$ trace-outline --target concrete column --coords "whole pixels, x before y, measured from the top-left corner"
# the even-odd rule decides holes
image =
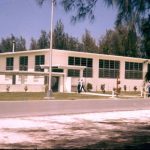
[[[18,56],[14,56],[16,55],[12,56],[14,58],[14,62],[13,66],[15,71],[18,71],[19,69],[19,61],[20,57]]]
[[[60,76],[59,79],[59,92],[64,92],[64,76]]]
[[[67,92],[66,81],[67,83],[67,68],[64,68],[64,72],[63,85],[63,92]]]
[[[99,77],[99,59],[94,58],[93,61],[93,78],[97,80]]]
[[[145,80],[145,76],[148,70],[148,61],[145,61],[143,64],[143,82]]]
[[[122,85],[126,84],[124,83],[125,77],[125,61],[120,61],[120,78],[119,79],[121,83],[121,85]]]
[[[33,55],[29,55],[28,58],[28,71],[34,71],[35,63],[35,55],[31,54]]]
[[[80,69],[80,78],[83,78],[83,69]]]
[[[93,89],[95,92],[97,89],[100,85],[100,84],[101,83],[97,82],[99,78],[99,58],[97,57],[98,58],[94,58],[93,61],[93,75],[92,79],[95,79],[92,81]]]

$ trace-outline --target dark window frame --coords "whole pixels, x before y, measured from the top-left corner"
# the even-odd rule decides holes
[[[19,61],[19,70],[22,71],[27,71],[28,69],[28,56],[20,56]]]
[[[125,79],[134,79],[138,80],[139,78],[139,80],[143,79],[143,64],[142,63],[134,62],[125,62]]]
[[[35,58],[35,71],[44,72],[44,69],[41,68],[40,65],[44,65],[45,63],[45,55],[36,55]]]
[[[83,77],[92,78],[93,76],[93,59],[92,58],[78,57],[69,56],[68,59],[68,65],[79,66],[85,66],[86,67],[83,72]],[[73,69],[71,70],[75,70],[77,69]],[[74,77],[74,76],[75,75],[71,76]]]
[[[14,57],[7,57],[6,60],[6,70],[13,70],[14,68]]]
[[[112,79],[116,78],[120,76],[120,61],[114,60],[99,59],[99,78],[112,78]]]
[[[68,60],[68,65],[75,65],[75,61],[74,57],[70,57],[69,55]]]
[[[80,70],[76,69],[68,69],[68,75],[67,73],[68,77],[80,77]]]

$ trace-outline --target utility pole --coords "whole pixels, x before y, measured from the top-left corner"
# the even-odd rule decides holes
[[[50,43],[49,54],[48,52],[49,56],[49,71],[48,69],[49,73],[48,76],[49,74],[49,78],[48,89],[46,99],[53,99],[52,94],[52,87],[51,89],[52,83],[52,56],[53,46],[52,48],[53,44],[53,18],[54,4],[54,0],[51,0],[51,13],[50,28]]]

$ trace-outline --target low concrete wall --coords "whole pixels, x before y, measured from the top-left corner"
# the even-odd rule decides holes
[[[2,84],[0,84],[0,92],[8,92],[6,91],[13,92],[25,92],[25,88],[27,92],[44,92],[45,90],[45,86],[43,85],[18,85],[20,84],[16,85]]]

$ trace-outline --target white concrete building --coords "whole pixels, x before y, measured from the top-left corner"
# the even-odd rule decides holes
[[[101,91],[101,86],[105,84],[105,91],[112,91],[116,86],[117,75],[121,83],[119,85],[123,91],[125,86],[126,86],[127,91],[133,91],[135,86],[139,92],[143,86],[144,78],[145,74],[150,67],[150,60],[146,59],[126,57],[120,56],[109,55],[89,53],[70,51],[53,49],[52,56],[52,87],[53,91],[66,92],[70,92],[76,90],[76,87],[80,78],[84,79],[84,83],[91,83],[93,87],[92,91]],[[6,92],[7,90],[14,91],[26,91],[37,92],[45,90],[45,86],[48,82],[48,70],[40,67],[48,66],[49,62],[49,49],[43,49],[41,50],[33,50],[16,52],[0,53],[0,92]]]

